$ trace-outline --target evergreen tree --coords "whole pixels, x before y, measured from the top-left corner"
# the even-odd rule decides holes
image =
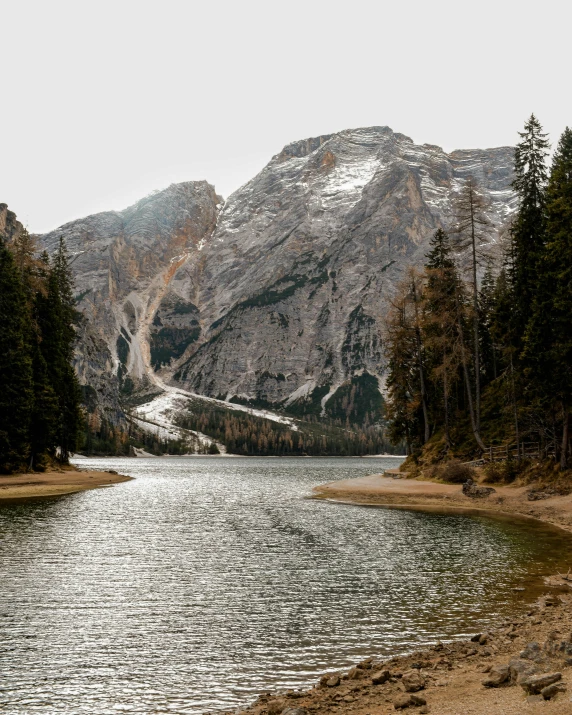
[[[491,319],[494,302],[495,284],[495,280],[490,265],[488,265],[483,276],[478,298],[479,304],[478,314],[479,320],[479,326],[478,331],[479,335],[481,362],[481,370],[483,385],[485,386],[497,377],[498,372],[497,357],[491,334]]]
[[[13,257],[0,239],[0,435],[0,470],[8,472],[21,468],[26,464],[29,453],[29,434],[30,418],[33,402],[33,380],[29,336],[29,318],[24,287]]]
[[[418,378],[420,374],[417,369],[419,349],[418,344],[419,336],[417,331],[418,325],[415,319],[415,312],[411,312],[411,286],[407,283],[399,286],[397,295],[393,301],[386,325],[385,346],[388,364],[386,385],[388,393],[386,406],[388,419],[390,424],[390,438],[393,443],[405,442],[408,454],[420,447],[423,442],[419,437],[419,407],[423,400],[422,389]]]
[[[541,401],[546,407],[549,402],[558,403],[562,422],[562,437],[557,447],[561,469],[568,468],[570,459],[570,413],[572,409],[572,179],[572,131],[566,127],[555,153],[546,195],[546,246],[544,254],[538,262],[538,279],[532,314],[527,327],[523,357],[536,401]]]
[[[34,263],[34,274],[39,279],[36,283],[37,289],[34,294],[31,312],[33,321],[32,352],[34,392],[34,403],[30,426],[30,449],[31,453],[30,466],[37,469],[43,468],[46,456],[51,452],[55,454],[55,442],[56,426],[58,422],[58,401],[53,387],[50,380],[50,375],[44,354],[42,350],[41,309],[42,301],[47,297],[47,285],[50,268],[47,254],[44,252],[41,258]]]
[[[524,333],[531,311],[537,284],[538,263],[542,255],[545,239],[545,192],[547,177],[546,159],[549,145],[541,126],[535,116],[531,115],[530,119],[525,123],[524,132],[519,133],[521,138],[515,150],[515,176],[513,187],[517,195],[519,204],[517,214],[511,230],[511,243],[512,255],[511,278],[515,300],[513,320],[517,324],[515,334],[519,343]]]
[[[552,358],[556,367],[555,381],[553,385],[554,393],[561,404],[563,421],[560,461],[561,469],[571,466],[570,441],[570,425],[572,406],[572,206],[572,131],[567,127],[562,135],[553,163],[547,194],[547,235],[548,239],[547,252],[550,264],[556,267],[551,315],[553,330]]]
[[[502,379],[504,386],[504,390],[511,408],[510,412],[513,423],[516,444],[520,445],[520,434],[517,395],[517,377],[515,368],[517,336],[516,332],[517,328],[514,319],[514,296],[512,283],[509,278],[507,265],[503,267],[497,278],[494,289],[489,317],[489,328],[491,340],[497,363],[497,379]]]
[[[424,294],[423,323],[424,341],[427,347],[434,381],[441,386],[440,395],[436,401],[441,403],[441,408],[435,407],[437,411],[435,422],[444,428],[445,450],[451,449],[451,396],[453,387],[458,378],[458,368],[460,361],[460,351],[457,308],[459,287],[459,277],[452,255],[452,250],[449,238],[443,230],[439,229],[430,241],[431,249],[427,256],[426,271],[426,284]]]
[[[41,352],[47,366],[50,385],[55,393],[58,405],[57,416],[54,433],[54,443],[53,454],[59,449],[59,458],[66,463],[69,456],[77,447],[82,429],[81,392],[73,366],[76,312],[73,294],[73,281],[64,242],[60,239],[60,244],[47,278],[47,295],[38,297],[37,314],[42,337]]]

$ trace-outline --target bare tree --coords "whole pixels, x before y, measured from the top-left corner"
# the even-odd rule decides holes
[[[479,313],[478,268],[489,259],[482,248],[490,241],[490,233],[493,225],[486,215],[488,203],[477,181],[471,176],[467,178],[453,202],[454,222],[452,236],[454,245],[456,249],[464,252],[468,251],[470,268],[473,305],[473,349],[475,380],[475,406],[474,410],[476,434],[480,432],[481,397],[480,380],[481,368],[479,338]],[[469,402],[473,401],[469,393]],[[471,387],[467,385],[469,392]]]

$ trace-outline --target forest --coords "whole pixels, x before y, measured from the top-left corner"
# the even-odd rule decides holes
[[[387,321],[385,340],[387,362],[387,415],[391,441],[406,442],[410,465],[430,465],[452,458],[474,460],[502,448],[516,462],[532,456],[566,470],[572,467],[570,424],[572,405],[572,131],[566,127],[548,166],[549,146],[547,135],[534,115],[526,122],[516,149],[513,186],[518,206],[495,246],[492,238],[500,232],[487,218],[487,201],[477,181],[469,177],[460,188],[454,203],[454,215],[447,231],[439,229],[433,237],[423,270],[410,270],[397,289]]]
[[[25,229],[9,244],[0,239],[0,412],[0,471],[7,473],[16,471],[41,470],[56,463],[65,464],[79,444],[83,427],[80,387],[72,364],[76,330],[77,317],[69,259],[63,240],[51,260],[45,252],[39,255],[34,240]]]
[[[247,456],[349,456],[380,454],[392,449],[379,425],[366,427],[355,425],[342,427],[332,422],[296,420],[294,428],[287,424],[269,420],[248,413],[229,410],[215,404],[201,403],[196,402],[187,412],[181,414],[178,423],[183,428],[201,432],[224,444],[229,453]]]

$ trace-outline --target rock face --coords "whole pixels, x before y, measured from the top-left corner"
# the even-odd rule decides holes
[[[23,228],[22,224],[17,219],[16,214],[8,209],[7,204],[0,203],[0,239],[4,240],[7,243],[11,242],[19,235]]]
[[[383,364],[381,330],[389,299],[408,264],[422,265],[430,237],[439,226],[446,226],[451,217],[451,198],[463,178],[473,175],[484,186],[491,200],[490,217],[500,227],[515,207],[511,187],[513,151],[509,148],[444,153],[438,146],[416,146],[411,139],[382,126],[304,140],[285,147],[260,174],[231,196],[224,206],[205,255],[200,307],[203,330],[200,342],[191,347],[175,372],[175,379],[188,389],[212,396],[235,396],[275,405],[319,392],[322,399],[361,370],[380,376]]]
[[[49,252],[54,251],[61,236],[72,258],[76,282],[78,306],[85,319],[80,329],[76,365],[81,382],[87,386],[87,402],[103,405],[109,419],[116,423],[118,410],[117,397],[118,391],[128,394],[136,383],[147,382],[151,363],[160,366],[169,350],[176,356],[182,345],[188,345],[194,329],[189,327],[189,317],[196,312],[188,296],[183,302],[170,292],[172,278],[183,263],[189,273],[199,270],[201,250],[214,229],[221,199],[207,182],[189,182],[176,185],[147,197],[123,211],[102,213],[69,223],[41,238]],[[179,329],[179,313],[186,318],[183,328]],[[171,331],[164,335],[164,327]]]
[[[125,211],[105,213],[70,223],[42,238],[51,251],[63,235],[74,258],[79,304],[87,321],[85,344],[78,349],[78,371],[91,381],[112,371],[124,392],[155,378],[206,396],[241,399],[272,408],[307,403],[316,410],[347,409],[361,389],[369,394],[383,377],[382,325],[390,297],[408,265],[422,265],[431,234],[451,221],[451,199],[463,179],[473,174],[490,198],[490,218],[500,230],[515,206],[511,188],[513,152],[509,147],[448,153],[433,145],[416,145],[412,140],[383,126],[342,132],[292,143],[275,156],[263,171],[230,197],[220,212],[221,200],[206,182],[180,184],[146,198]]]

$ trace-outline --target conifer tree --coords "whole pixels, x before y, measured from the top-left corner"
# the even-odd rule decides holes
[[[487,202],[476,180],[471,175],[464,183],[454,202],[455,223],[453,233],[454,244],[456,248],[469,253],[473,310],[473,342],[475,397],[475,418],[477,430],[480,430],[481,394],[481,369],[479,323],[480,325],[479,309],[478,268],[488,261],[487,257],[482,251],[482,246],[489,242],[492,225],[486,214]]]
[[[25,466],[29,453],[29,434],[30,418],[33,401],[33,380],[29,336],[29,318],[24,287],[13,257],[0,239],[0,430],[0,469],[9,472]]]
[[[35,260],[36,290],[33,296],[31,311],[33,325],[32,346],[33,379],[34,387],[34,403],[31,416],[30,431],[30,466],[36,469],[43,468],[46,456],[51,452],[55,453],[55,442],[56,426],[58,422],[58,401],[53,387],[51,383],[48,367],[42,348],[43,337],[41,329],[41,305],[47,294],[47,284],[50,268],[47,254],[45,252],[39,260]]]
[[[497,377],[498,372],[497,357],[491,334],[491,319],[494,302],[495,280],[490,265],[488,265],[483,276],[478,298],[479,304],[479,337],[482,373],[482,376],[485,386]]]
[[[561,469],[567,469],[570,461],[570,414],[572,410],[572,151],[572,131],[566,127],[555,153],[546,193],[546,246],[543,257],[538,261],[538,279],[532,314],[527,327],[524,350],[524,360],[537,400],[557,402],[561,413],[562,425],[562,436],[558,450]]]
[[[553,336],[552,355],[556,368],[556,378],[553,388],[557,397],[561,403],[563,420],[560,465],[563,470],[571,465],[570,442],[570,426],[572,406],[572,131],[567,127],[562,135],[554,159],[547,192],[547,230],[549,263],[557,268],[553,288],[552,316]]]
[[[544,131],[533,113],[525,124],[524,132],[519,133],[521,138],[515,150],[515,176],[513,187],[517,195],[519,204],[517,214],[511,230],[511,249],[512,255],[511,278],[515,302],[513,319],[517,328],[515,332],[519,345],[531,312],[534,295],[537,285],[538,263],[541,257],[545,241],[545,192],[547,177],[546,159],[549,145]]]
[[[452,257],[452,253],[449,236],[440,228],[431,239],[431,252],[427,255],[426,272],[427,279],[424,294],[423,322],[424,339],[431,356],[433,378],[441,384],[442,392],[442,413],[439,417],[439,423],[443,426],[446,451],[451,448],[450,428],[451,420],[450,399],[452,388],[457,379],[460,356],[458,336],[457,307],[457,295],[459,288],[459,277]]]
[[[418,427],[418,407],[422,401],[421,388],[417,378],[419,374],[416,368],[418,348],[415,320],[411,310],[411,286],[407,283],[400,286],[397,294],[392,303],[386,326],[385,346],[388,363],[388,374],[386,384],[388,392],[387,413],[390,424],[390,438],[394,443],[405,442],[408,454],[422,443],[417,437]]]
[[[413,315],[415,339],[415,350],[420,389],[420,395],[424,429],[423,436],[423,442],[426,443],[430,437],[430,429],[428,409],[428,393],[427,388],[425,350],[423,343],[420,316],[420,304],[423,300],[421,279],[417,272],[411,270],[409,276],[409,288],[413,309]]]
[[[48,369],[49,381],[58,401],[57,419],[54,434],[55,446],[62,461],[66,462],[77,446],[82,425],[81,403],[81,394],[78,381],[73,366],[73,357],[76,313],[73,295],[73,281],[64,242],[61,240],[58,250],[53,260],[47,279],[47,296],[38,296],[38,320],[42,334],[41,351]]]
[[[517,338],[514,318],[514,302],[513,285],[509,278],[507,266],[503,266],[496,280],[492,298],[489,319],[489,330],[497,364],[498,379],[502,378],[504,382],[508,387],[508,401],[510,405],[516,444],[520,445],[520,435],[515,368],[515,362]]]

